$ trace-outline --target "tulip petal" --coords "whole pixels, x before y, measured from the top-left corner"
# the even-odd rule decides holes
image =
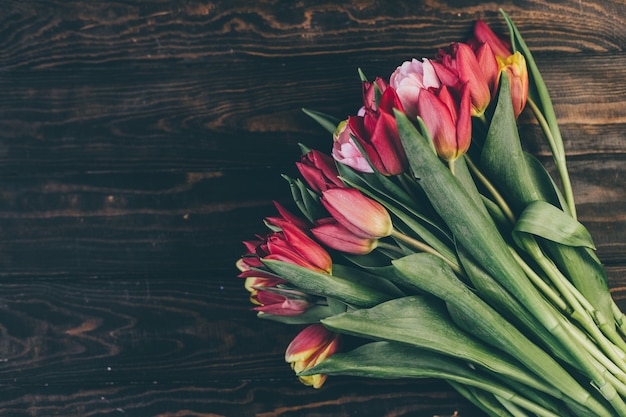
[[[495,54],[496,55],[503,58],[511,54],[512,50],[509,42],[504,40],[493,32],[491,28],[482,20],[478,19],[475,24],[474,29],[474,36],[480,43],[488,43]]]

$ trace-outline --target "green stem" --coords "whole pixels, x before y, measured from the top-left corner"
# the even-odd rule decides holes
[[[616,347],[600,330],[588,313],[588,309],[583,307],[580,302],[580,297],[575,296],[573,286],[566,284],[570,281],[561,273],[553,262],[548,258],[545,255],[534,238],[529,237],[523,241],[525,250],[530,254],[545,273],[572,309],[570,317],[581,325],[585,329],[601,348],[604,353],[623,371],[626,372],[626,363],[624,362],[623,351],[621,356]],[[593,307],[589,306],[588,307],[593,310]]]
[[[454,165],[455,160],[447,160],[448,166],[452,174],[456,176],[455,173],[455,163]]]
[[[394,253],[400,257],[407,255],[398,247],[394,245],[387,242],[382,242],[384,241],[379,240],[377,246],[377,248],[384,249]]]
[[[512,211],[510,207],[506,202],[502,196],[495,187],[489,180],[478,168],[467,154],[464,155],[467,164],[472,171],[472,172],[478,179],[493,197],[497,204],[501,209],[504,214],[511,223],[511,224],[515,224],[516,220],[515,216]]]
[[[531,98],[528,98],[527,103],[533,112],[538,122],[542,129],[550,147],[561,181],[567,205],[567,209],[572,217],[575,219],[577,218],[574,198],[571,183],[567,169],[565,155],[562,149],[562,146],[559,146],[546,119],[537,105]]]
[[[458,264],[450,260],[445,257],[440,253],[430,246],[425,243],[404,234],[393,228],[391,236],[409,245],[415,249],[419,251],[429,253],[438,257],[446,262],[454,271],[456,273],[463,276],[464,274],[462,270]]]
[[[545,281],[545,280],[536,273],[517,252],[513,247],[509,246],[509,248],[513,257],[522,268],[532,283],[540,290],[542,294],[554,304],[561,312],[566,313],[571,310],[566,303]]]

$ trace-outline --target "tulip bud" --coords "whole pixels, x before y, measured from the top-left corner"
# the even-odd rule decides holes
[[[344,187],[342,181],[338,178],[339,174],[334,161],[330,156],[316,150],[312,150],[301,157],[301,162],[296,163],[297,168],[308,185],[315,191],[319,193],[329,188],[338,187]]]
[[[395,89],[407,115],[410,119],[414,120],[417,115],[417,100],[422,89],[427,89],[432,87],[439,88],[440,82],[436,74],[433,66],[430,60],[424,58],[421,62],[414,58],[410,61],[406,61],[393,72],[390,78],[390,86]]]
[[[339,334],[330,331],[320,324],[314,324],[307,327],[295,337],[286,350],[285,357],[285,361],[289,363],[296,374],[313,367],[335,353],[340,349],[341,340]],[[318,374],[319,375],[299,376],[300,381],[304,384],[316,388],[320,388],[326,380],[327,376]]]
[[[321,202],[335,220],[355,235],[362,238],[371,239],[378,239],[390,235],[393,229],[392,221],[388,212],[381,204],[365,196],[358,189],[346,188],[337,188],[326,190],[322,195]]]
[[[425,89],[420,95],[418,106],[419,114],[426,126],[438,155],[446,161],[453,161],[463,154],[468,150],[471,140],[471,116],[469,92],[467,86],[462,87],[460,100],[454,100],[445,84],[437,93]]]
[[[498,57],[498,62],[500,70],[500,73],[505,72],[510,80],[511,95],[515,117],[517,118],[524,108],[528,97],[528,72],[524,56],[520,52],[516,52],[505,59]]]
[[[384,175],[397,175],[405,171],[408,164],[404,150],[401,143],[393,111],[395,109],[403,111],[402,104],[393,88],[388,87],[382,95],[378,108],[374,111],[366,109],[363,116],[350,116],[348,120],[349,128],[365,152],[369,160],[376,170]]]
[[[389,85],[388,85],[386,81],[379,77],[377,77],[374,82],[370,82],[366,81],[362,83],[363,98],[364,106],[364,110],[376,111],[380,99],[382,95]]]
[[[378,243],[377,239],[364,238],[357,236],[332,218],[328,219],[321,219],[319,226],[314,227],[311,231],[318,241],[327,246],[333,249],[346,253],[358,255],[364,255],[369,253],[377,247]]]
[[[294,316],[302,314],[313,305],[306,294],[299,291],[291,290],[281,290],[277,292],[266,290],[259,286],[256,296],[256,300],[259,306],[251,309],[265,314],[270,314],[280,316]]]
[[[373,171],[370,165],[352,139],[351,131],[347,120],[340,122],[333,136],[333,143],[332,156],[337,162],[350,167],[359,172],[372,173]]]

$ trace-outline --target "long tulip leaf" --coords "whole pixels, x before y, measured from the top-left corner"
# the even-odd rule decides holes
[[[500,82],[496,105],[480,156],[480,169],[497,187],[506,197],[509,205],[519,213],[529,202],[548,199],[553,197],[544,195],[543,191],[535,182],[536,175],[529,164],[521,145],[511,99],[509,78],[503,72]]]
[[[378,340],[387,340],[405,343],[435,352],[471,362],[480,367],[503,375],[557,397],[561,395],[560,392],[535,375],[531,376],[518,365],[516,360],[501,352],[480,342],[460,329],[452,322],[444,304],[434,298],[422,296],[410,296],[386,302],[372,308],[353,311],[323,319],[323,324],[333,330]],[[450,340],[456,342],[451,345]]]
[[[300,266],[285,262],[274,260],[262,260],[265,265],[282,278],[290,282],[299,288],[314,295],[325,296],[337,299],[349,305],[360,307],[370,307],[393,298],[393,296],[379,291],[371,287],[368,283],[366,278],[355,280],[336,276],[319,272]]]
[[[426,253],[421,253],[394,260],[393,264],[404,278],[403,283],[415,286],[446,301],[450,307],[451,316],[457,324],[485,342],[502,350],[521,361],[528,368],[568,395],[573,395],[572,399],[585,402],[588,396],[587,391],[551,356],[524,335],[521,331],[506,320],[465,285],[456,277],[449,266],[439,258]]]
[[[276,315],[259,312],[256,317],[264,319],[275,321],[286,324],[293,324],[297,325],[302,324],[310,324],[317,323],[321,320],[335,314],[333,310],[328,306],[317,305],[310,308],[300,315],[290,316]]]
[[[339,122],[336,118],[332,116],[318,111],[302,108],[303,112],[317,122],[329,132],[332,134],[334,133]]]
[[[492,374],[471,368],[465,363],[437,353],[397,343],[383,342],[368,343],[349,352],[336,354],[326,359],[318,365],[299,375],[309,375],[318,373],[331,375],[336,374],[381,378],[437,378],[453,381],[481,389],[507,399],[521,407],[531,409],[541,416],[564,417],[549,410],[559,408],[556,402],[534,393],[532,401],[524,397],[523,393],[530,394],[532,390],[524,390],[514,391],[501,380]],[[548,404],[549,408],[543,407],[541,403]],[[536,400],[541,397],[541,401]]]

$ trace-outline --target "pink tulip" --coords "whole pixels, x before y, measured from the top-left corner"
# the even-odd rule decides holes
[[[406,61],[393,72],[390,78],[390,86],[394,88],[403,106],[406,113],[410,119],[415,119],[417,115],[417,101],[421,90],[433,87],[438,88],[440,83],[433,66],[430,60],[424,58],[421,62],[414,58],[410,61]]]
[[[487,43],[496,56],[502,58],[506,58],[513,53],[509,39],[505,38],[494,33],[490,27],[483,21],[479,19],[476,22],[474,28],[474,39],[467,42],[478,44]]]
[[[430,90],[422,91],[418,104],[419,115],[423,120],[431,137],[438,155],[446,161],[452,161],[462,155],[468,150],[471,140],[471,108],[468,86],[462,86],[460,100],[454,100],[448,89],[444,84],[436,93]]]
[[[308,326],[296,336],[286,349],[285,357],[285,361],[291,364],[292,369],[297,373],[304,371],[313,367],[335,353],[340,349],[341,339],[339,334],[330,331],[320,324],[314,324]],[[319,375],[303,376],[298,377],[303,384],[316,388],[320,388],[326,380],[327,375]]]
[[[347,120],[339,124],[333,136],[333,143],[332,156],[337,162],[350,167],[359,172],[372,173],[373,170],[354,142],[349,125]]]
[[[432,62],[435,70],[442,83],[452,89],[459,90],[463,84],[467,84],[470,94],[472,106],[472,115],[477,116],[481,116],[489,104],[492,96],[489,84],[489,77],[493,72],[491,68],[487,68],[483,71],[477,57],[469,45],[462,43],[454,42],[445,50],[440,50],[437,56],[437,62]],[[492,62],[497,72],[497,65],[494,59]]]
[[[342,181],[338,178],[339,174],[334,160],[328,155],[316,150],[312,150],[301,157],[301,161],[296,163],[298,170],[310,188],[319,193],[329,188],[338,187],[344,187]]]
[[[369,253],[377,247],[378,243],[377,239],[364,238],[357,236],[332,218],[318,220],[318,226],[314,227],[311,231],[315,238],[323,244],[333,249],[346,253],[360,255],[364,255]]]
[[[393,111],[394,108],[403,111],[402,104],[393,88],[388,87],[382,95],[377,110],[365,109],[363,116],[350,116],[348,120],[349,127],[368,157],[375,169],[384,175],[396,175],[404,172],[408,164],[405,153],[400,140]]]
[[[390,235],[393,229],[392,221],[388,212],[381,204],[365,196],[358,189],[348,188],[336,188],[327,190],[322,195],[321,202],[331,215],[336,221],[355,235],[362,238],[371,239],[378,239]]]

